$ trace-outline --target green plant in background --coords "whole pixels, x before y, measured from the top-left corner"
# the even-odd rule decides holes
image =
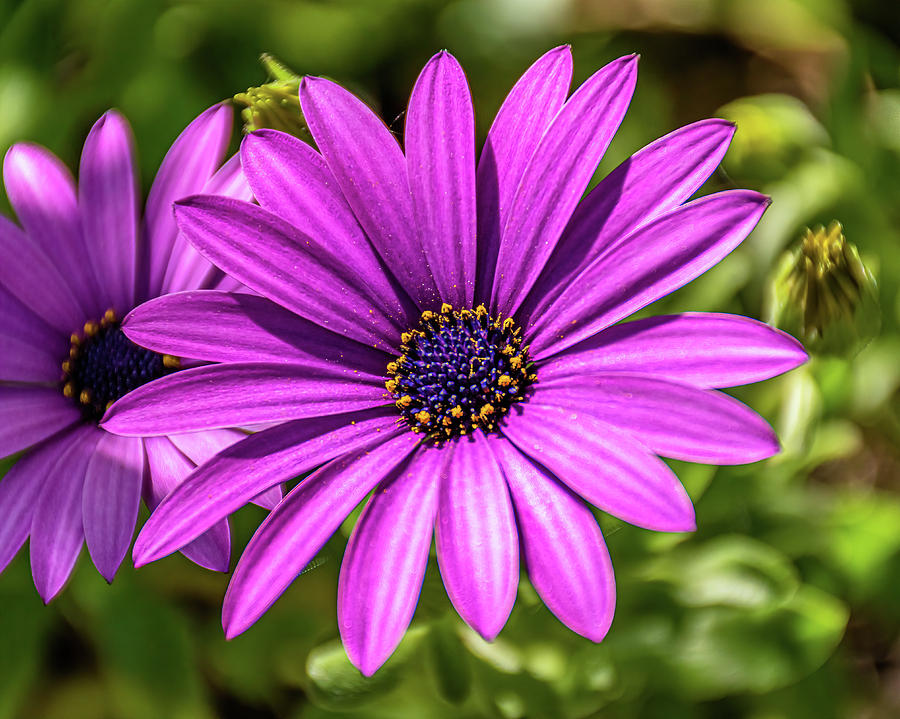
[[[876,280],[863,263],[855,246],[845,240],[840,222],[832,221],[827,230],[822,226],[805,230],[799,245],[785,254],[776,267],[771,286],[769,317],[771,322],[799,338],[811,352],[853,357],[879,332],[881,321]]]
[[[437,47],[451,48],[470,72],[481,138],[506,89],[534,55],[560,42],[572,42],[578,67],[587,68],[629,51],[642,53],[642,76],[629,114],[598,173],[598,178],[651,138],[721,109],[739,125],[734,147],[709,189],[748,185],[773,196],[774,205],[746,245],[693,285],[647,310],[654,314],[691,308],[762,316],[768,277],[804,230],[837,218],[879,284],[880,310],[867,310],[866,323],[879,316],[882,330],[854,357],[821,355],[808,369],[735,394],[762,409],[782,437],[784,454],[757,466],[718,468],[673,463],[697,508],[698,533],[663,537],[601,518],[617,566],[619,604],[611,635],[599,646],[572,636],[542,607],[525,582],[508,627],[492,645],[475,638],[454,619],[432,563],[412,630],[393,661],[371,680],[353,673],[336,647],[334,586],[347,532],[334,538],[312,570],[245,636],[223,643],[218,614],[226,577],[199,572],[175,556],[137,572],[123,569],[112,587],[81,567],[59,603],[44,608],[32,589],[23,555],[0,579],[0,717],[39,719],[198,717],[531,717],[819,719],[851,717],[890,719],[900,712],[894,694],[900,633],[900,361],[900,171],[900,29],[890,3],[841,0],[686,0],[651,3],[365,0],[259,3],[29,0],[0,2],[0,141],[34,140],[46,144],[73,166],[89,123],[111,105],[131,117],[147,169],[156,167],[172,136],[199,110],[256,81],[258,52],[268,48],[300,73],[330,75],[364,89],[388,119],[399,115],[418,67]],[[236,543],[244,543],[264,514],[248,507],[234,521]]]

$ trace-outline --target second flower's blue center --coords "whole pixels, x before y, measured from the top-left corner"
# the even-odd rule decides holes
[[[491,318],[483,304],[472,310],[455,310],[446,303],[439,312],[424,311],[418,327],[402,335],[401,355],[389,364],[386,384],[402,417],[413,432],[426,434],[432,441],[439,442],[467,434],[479,428],[491,432],[513,405],[524,398],[525,391],[536,379],[527,346],[523,346],[520,329],[512,319]]]
[[[137,387],[177,370],[180,365],[178,358],[167,355],[162,355],[134,344],[122,331],[113,311],[109,309],[100,322],[86,322],[82,333],[73,333],[70,342],[69,357],[62,363],[63,375],[63,394],[77,403],[87,419],[99,421],[108,407],[115,401]]]

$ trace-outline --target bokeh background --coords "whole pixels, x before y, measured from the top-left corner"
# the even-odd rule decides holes
[[[165,150],[184,125],[205,107],[266,80],[257,56],[270,51],[298,72],[332,76],[365,96],[399,132],[409,90],[422,64],[438,49],[449,48],[465,66],[475,100],[479,144],[508,88],[535,57],[558,43],[572,44],[579,81],[619,54],[641,52],[639,83],[628,115],[598,173],[598,178],[647,142],[687,122],[720,114],[738,120],[738,134],[726,161],[703,191],[746,186],[771,194],[775,203],[744,245],[700,280],[651,307],[650,311],[713,310],[765,317],[766,284],[780,255],[797,241],[804,228],[838,219],[879,283],[881,331],[858,355],[823,357],[782,378],[735,392],[770,419],[782,438],[784,453],[764,463],[723,469],[672,462],[696,504],[699,529],[692,535],[655,535],[600,515],[618,577],[618,610],[609,638],[597,646],[574,635],[547,613],[524,578],[512,619],[494,644],[486,644],[460,624],[431,565],[412,629],[392,660],[369,681],[350,668],[336,638],[336,578],[349,524],[326,546],[317,561],[255,627],[231,643],[223,640],[218,613],[228,577],[204,572],[176,555],[137,572],[126,565],[109,588],[83,556],[67,591],[45,608],[31,585],[26,551],[0,577],[0,719],[147,719],[383,717],[623,718],[880,719],[900,716],[900,301],[900,8],[891,0],[382,0],[307,1],[1,0],[0,5],[0,151],[19,139],[42,142],[75,168],[86,131],[107,107],[119,107],[134,125],[145,190]],[[232,522],[239,551],[263,513],[248,507]]]

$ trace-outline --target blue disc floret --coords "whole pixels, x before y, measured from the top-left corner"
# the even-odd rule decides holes
[[[422,433],[437,443],[470,433],[477,429],[492,431],[515,403],[523,400],[528,387],[536,381],[534,366],[522,341],[521,330],[512,318],[491,317],[484,305],[471,309],[454,310],[450,304],[444,304],[439,312],[423,311],[418,327],[402,334],[401,355],[387,365],[386,387],[393,397],[402,418],[413,432]]]

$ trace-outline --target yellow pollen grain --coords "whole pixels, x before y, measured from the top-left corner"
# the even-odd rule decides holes
[[[79,350],[77,346],[72,346],[74,347],[70,347],[69,354],[69,358],[73,359],[77,358],[79,354]]]
[[[443,303],[440,310],[441,314],[451,314],[453,309],[451,305],[447,303]]]
[[[475,310],[476,317],[481,318],[488,314],[487,310],[484,304],[479,304]]]
[[[451,409],[450,414],[455,418],[461,418],[463,415],[463,411],[460,405],[458,405]]]
[[[516,355],[510,359],[510,366],[514,369],[520,369],[522,366],[522,359],[521,355]]]
[[[501,350],[502,354],[507,355],[507,356],[511,355],[515,352],[515,348],[513,346],[509,345],[505,345]]]
[[[105,311],[102,321],[103,324],[108,325],[116,322],[117,318],[116,314],[114,310],[110,308]]]
[[[386,389],[392,394],[396,392],[397,386],[397,381],[393,379],[390,379],[385,382]]]
[[[398,407],[407,407],[412,403],[412,398],[408,395],[403,395],[397,402]]]
[[[94,321],[89,321],[84,324],[83,330],[86,337],[92,337],[97,334],[100,328],[99,324]]]
[[[401,335],[401,340],[402,344],[407,345],[412,339],[412,334],[408,332],[403,332]]]
[[[91,400],[91,393],[89,389],[83,389],[79,395],[79,399],[80,403],[86,405],[90,404]]]
[[[494,408],[492,404],[487,403],[480,409],[479,414],[480,419],[484,419],[494,413]]]
[[[176,369],[181,366],[181,362],[179,358],[171,355],[165,354],[163,357],[163,365],[168,368],[172,369]]]
[[[424,425],[430,422],[431,416],[427,411],[423,410],[416,413],[415,417],[417,421]]]
[[[431,320],[435,317],[435,313],[429,310],[427,310],[422,312],[421,319],[426,322]]]
[[[445,416],[442,420],[443,425],[448,426],[452,425],[452,423],[453,423],[451,418]]]
[[[63,390],[63,395],[68,398],[74,397],[74,387],[73,383],[69,382],[64,385]]]
[[[502,387],[510,386],[512,379],[509,375],[503,374],[497,379],[497,383]]]
[[[73,345],[77,345],[79,344],[81,340],[80,336],[76,333],[72,333],[70,336],[70,344]]]
[[[387,372],[390,374],[395,374],[398,370],[400,365],[396,362],[390,362],[387,366]]]
[[[71,370],[71,365],[70,361],[67,360],[62,362],[61,366],[64,373],[69,374]]]
[[[508,330],[514,327],[515,323],[513,319],[509,317],[503,321],[503,325],[502,325],[504,330]]]

